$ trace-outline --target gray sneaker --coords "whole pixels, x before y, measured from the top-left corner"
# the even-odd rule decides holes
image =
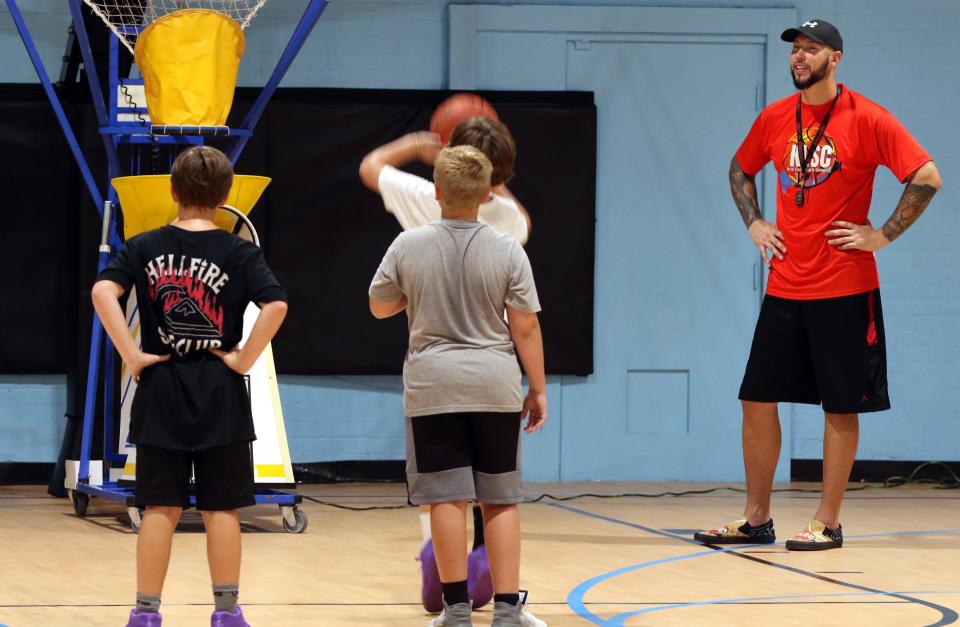
[[[520,598],[517,606],[511,606],[505,603],[499,603],[495,604],[494,613],[494,618],[492,626],[514,627],[518,625],[521,627],[548,627],[546,622],[536,617],[526,606],[527,600],[529,596],[527,590],[519,590]],[[502,608],[498,613],[498,607]]]
[[[449,607],[444,600],[443,604],[444,608],[441,614],[427,623],[427,627],[472,627],[472,621],[471,616],[472,608],[470,603],[459,603]]]
[[[524,606],[520,603],[513,605],[503,602],[494,602],[494,612],[491,627],[523,627],[521,620],[521,613]]]

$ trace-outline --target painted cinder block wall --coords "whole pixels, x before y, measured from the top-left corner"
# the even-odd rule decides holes
[[[896,0],[813,0],[788,3],[751,0],[660,2],[525,2],[535,4],[696,7],[795,8],[799,18],[822,17],[840,26],[847,47],[840,80],[893,111],[936,158],[946,186],[925,216],[906,236],[878,256],[887,322],[893,411],[862,419],[860,459],[960,459],[960,280],[955,242],[960,240],[957,183],[960,179],[960,154],[953,123],[955,103],[960,99],[960,61],[960,4],[950,0],[904,2]],[[285,79],[282,86],[308,87],[440,89],[447,87],[448,1],[344,0],[331,3]],[[281,393],[294,461],[400,459],[404,451],[399,377],[323,377],[281,376]],[[65,385],[63,376],[0,376],[0,461],[53,461],[63,428]],[[262,86],[306,3],[302,0],[271,0],[248,30],[248,50],[239,74],[241,85]],[[529,480],[561,479],[557,454],[564,417],[558,412],[563,387],[576,382],[551,376],[549,393],[554,411],[546,431],[524,441],[524,466]],[[58,74],[70,17],[63,0],[19,0],[50,73]],[[38,82],[5,7],[0,12],[0,82],[31,83]],[[785,434],[785,453],[795,458],[820,457],[822,418],[817,408],[792,406],[792,432]],[[875,190],[875,221],[891,211],[902,187],[887,171],[880,171]],[[563,460],[565,479],[669,479],[670,477],[631,477],[629,460],[623,459],[623,473],[615,477],[578,477],[576,458]],[[738,476],[712,476],[709,460],[701,460],[700,479],[736,480]],[[626,286],[619,298],[640,300]],[[720,78],[737,68],[719,68]]]

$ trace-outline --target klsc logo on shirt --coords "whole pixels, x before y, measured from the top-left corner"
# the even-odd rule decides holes
[[[840,164],[835,142],[831,136],[825,133],[813,154],[809,156],[809,160],[806,170],[806,177],[804,188],[808,189],[822,184],[836,171],[840,169]],[[785,147],[780,174],[781,192],[785,193],[788,187],[792,185],[798,187],[802,171],[796,133],[789,138]],[[804,156],[808,156],[809,148],[817,134],[819,127],[815,126],[803,130]]]

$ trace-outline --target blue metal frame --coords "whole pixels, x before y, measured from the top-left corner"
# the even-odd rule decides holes
[[[311,0],[303,14],[272,74],[254,104],[248,112],[242,123],[240,128],[252,130],[259,120],[268,102],[275,92],[281,81],[327,5],[327,0]],[[249,137],[240,137],[228,153],[231,163],[236,164],[246,145]]]
[[[44,90],[50,102],[86,185],[97,210],[102,211],[104,203],[82,151],[57,95],[53,89],[53,85],[47,73],[25,22],[15,0],[5,0],[19,34],[22,40]]]
[[[104,344],[103,339],[105,335],[102,323],[96,313],[93,317],[90,355],[88,362],[88,374],[86,384],[80,459],[78,474],[78,485],[89,483],[89,465],[90,461],[97,386],[99,371],[99,361],[101,348]],[[103,221],[98,258],[98,274],[105,268],[111,256],[112,249],[108,242],[110,226],[115,224],[113,204],[108,201],[102,209]],[[112,384],[107,385],[112,379],[112,355],[105,361],[109,370],[105,369],[105,386],[112,390]],[[106,426],[106,413],[110,404],[105,403],[105,427],[104,452],[105,461],[109,443],[113,436],[107,437]],[[111,344],[108,340],[105,344],[107,348],[111,348]]]
[[[109,181],[124,173],[119,158],[120,143],[143,144],[203,144],[204,136],[223,135],[236,138],[228,154],[233,164],[237,162],[266,106],[327,5],[327,0],[310,0],[275,69],[240,127],[146,127],[143,122],[118,122],[120,108],[116,95],[121,85],[142,85],[142,79],[119,78],[119,39],[110,37],[108,81],[108,98],[105,103],[79,0],[67,0],[84,64],[85,72],[107,159],[107,175],[106,194],[101,194],[74,132],[50,80],[16,0],[6,0],[7,6],[68,144],[92,199],[103,220],[98,262],[98,273],[106,266],[115,251],[121,247],[114,208],[118,206],[116,193]],[[109,481],[109,461],[123,461],[127,456],[112,452],[114,384],[114,347],[105,333],[99,317],[94,313],[91,333],[77,490],[82,493],[132,505],[133,490]],[[97,386],[100,374],[101,351],[104,351],[104,479],[102,487],[88,484]],[[301,502],[301,496],[268,489],[257,489],[257,503],[293,505]],[[124,113],[144,113],[143,107],[124,107]],[[131,162],[131,171],[140,171],[138,159]],[[139,33],[140,28],[125,28],[124,32]]]
[[[93,104],[98,122],[102,126],[107,125],[107,114],[100,87],[100,81],[80,7],[80,0],[68,0],[76,34],[84,64],[84,70],[87,76]],[[104,136],[103,140],[109,168],[117,173],[121,171],[116,141],[112,138]],[[114,58],[111,54],[111,75],[115,75]]]
[[[86,494],[117,502],[122,502],[129,507],[135,506],[135,491],[133,487],[110,481],[105,480],[101,486],[84,485],[80,491]],[[282,506],[288,506],[299,505],[302,501],[302,495],[266,488],[259,488],[255,495],[256,504],[272,504]],[[189,496],[191,505],[196,506],[195,494]]]

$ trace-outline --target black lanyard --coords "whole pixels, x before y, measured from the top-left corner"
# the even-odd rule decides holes
[[[842,92],[842,87],[838,86],[836,95],[822,120],[817,133],[811,143],[809,150],[805,155],[805,145],[803,139],[802,116],[801,108],[802,94],[799,93],[796,108],[797,146],[801,172],[798,183],[798,191],[795,198],[795,204],[801,207],[804,203],[804,193],[807,175],[807,168],[812,157],[825,133],[831,114]]]

